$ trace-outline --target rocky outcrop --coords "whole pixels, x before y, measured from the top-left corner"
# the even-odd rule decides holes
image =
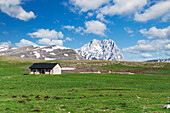
[[[106,60],[119,61],[123,61],[125,60],[123,55],[121,51],[113,40],[109,39],[110,40],[105,40],[107,39],[100,41],[95,39],[90,42],[86,44],[82,47],[78,49],[76,49],[76,52],[80,55],[84,57],[85,59],[92,60]]]

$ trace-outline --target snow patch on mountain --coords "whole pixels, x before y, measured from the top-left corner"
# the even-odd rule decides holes
[[[123,55],[122,53],[114,41],[110,39],[109,40],[105,40],[107,39],[101,41],[94,39],[94,40],[86,44],[82,47],[78,49],[76,49],[76,52],[80,55],[84,57],[85,59],[92,60],[106,60],[119,61],[123,61],[125,60]]]
[[[54,53],[48,53],[51,55],[57,55]]]
[[[41,55],[39,55],[41,54],[36,51],[33,52],[36,57],[36,58],[40,58]]]
[[[68,56],[68,54],[64,54],[64,56]]]
[[[22,58],[26,56],[24,55],[19,56],[22,57]]]
[[[56,58],[46,58],[43,60],[56,60]]]

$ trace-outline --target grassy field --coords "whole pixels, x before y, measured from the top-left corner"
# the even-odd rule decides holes
[[[35,62],[45,62],[38,60],[22,59],[18,59],[14,57],[0,57],[0,112],[42,112],[47,112],[45,113],[54,112],[63,112],[67,113],[80,112],[111,112],[124,113],[122,112],[131,113],[139,113],[143,112],[160,113],[168,113],[170,109],[164,109],[163,106],[169,104],[170,90],[170,81],[169,64],[159,63],[137,63],[117,62],[95,61],[59,61],[63,65],[68,66],[72,64],[74,66],[78,65],[82,67],[81,68],[90,66],[97,70],[97,69],[108,70],[116,70],[116,65],[119,66],[119,70],[126,70],[130,71],[135,70],[141,70],[137,72],[147,73],[143,74],[137,74],[133,75],[119,74],[76,74],[64,73],[60,75],[23,75],[28,73],[28,66]]]

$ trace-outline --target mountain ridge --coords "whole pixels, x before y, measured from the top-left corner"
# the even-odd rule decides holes
[[[80,60],[85,59],[79,55],[72,49],[64,47],[53,45],[50,46],[29,46],[17,48],[4,46],[0,46],[0,55],[12,56],[28,58],[38,59],[49,60]]]
[[[145,61],[148,62],[170,62],[170,58],[168,59],[156,59]]]
[[[81,60],[85,59],[90,60],[108,60],[119,61],[123,61],[125,60],[123,55],[121,51],[113,40],[109,39],[110,40],[105,39],[101,41],[97,40],[98,39],[93,39],[93,40],[78,49],[72,49],[60,46],[53,45],[49,46],[29,46],[17,48],[4,45],[0,45],[0,55],[13,56],[20,57],[37,59],[50,60]]]

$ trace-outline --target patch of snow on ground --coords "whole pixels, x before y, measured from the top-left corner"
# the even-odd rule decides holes
[[[43,48],[47,46],[39,46],[39,48]]]
[[[93,47],[95,48],[93,49],[97,49],[95,50],[102,52],[103,51],[101,47],[102,46],[97,45]]]
[[[4,49],[0,49],[0,51],[4,51],[9,49],[5,48]]]
[[[62,46],[55,46],[51,48],[56,49],[69,49],[71,48],[67,48]]]
[[[165,108],[169,109],[170,107],[170,105],[164,105],[164,109]]]
[[[10,49],[18,49],[14,47],[12,48]]]
[[[44,58],[44,60],[56,60],[56,58]]]
[[[36,57],[36,58],[40,58],[40,54],[36,51],[33,52]]]
[[[25,55],[21,55],[21,57],[25,57]]]
[[[68,54],[64,54],[64,56],[68,56]]]
[[[45,48],[41,50],[45,50],[47,52],[51,52],[55,49],[48,48]]]
[[[48,53],[51,55],[57,55],[54,53]]]
[[[0,47],[0,51],[4,51],[9,49],[8,48],[2,47]]]

